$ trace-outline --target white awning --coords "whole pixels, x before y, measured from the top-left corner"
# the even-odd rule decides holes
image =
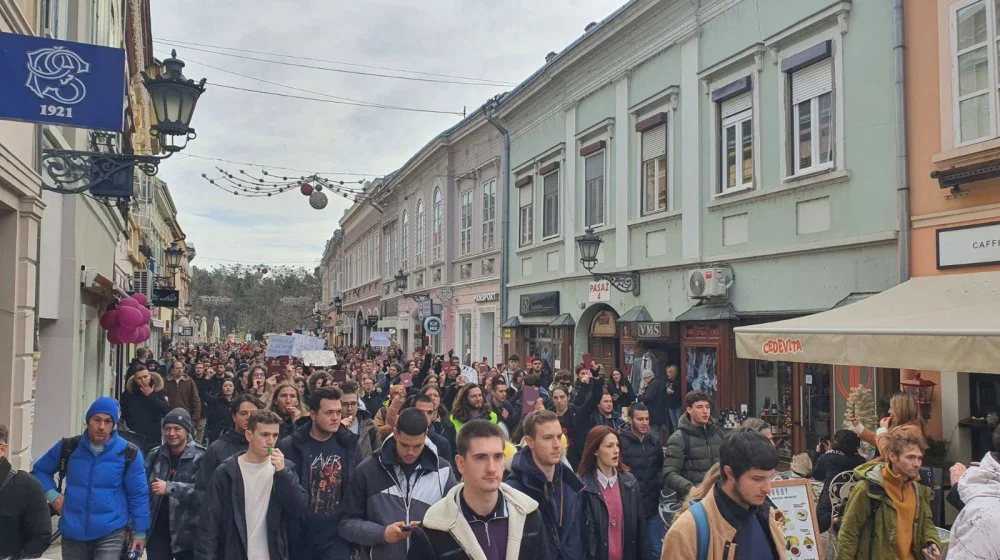
[[[922,370],[1000,373],[1000,271],[915,278],[856,303],[812,315],[783,321],[734,328],[738,356],[745,359],[902,368]]]

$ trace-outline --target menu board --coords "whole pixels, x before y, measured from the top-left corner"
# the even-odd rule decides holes
[[[822,560],[823,556],[816,517],[816,503],[810,483],[808,479],[787,480],[773,481],[770,499],[777,507],[779,511],[776,516],[781,524],[785,538],[785,549],[789,559],[796,560]]]

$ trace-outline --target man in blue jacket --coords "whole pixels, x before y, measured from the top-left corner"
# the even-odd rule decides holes
[[[62,557],[66,560],[117,560],[120,556],[130,529],[133,533],[131,537],[130,550],[141,549],[145,546],[146,533],[150,526],[148,490],[141,451],[118,435],[116,428],[119,418],[119,405],[112,397],[101,397],[94,402],[86,413],[87,431],[81,436],[61,440],[35,463],[32,473],[40,482],[53,509],[61,515],[58,526],[62,536]],[[65,465],[65,491],[61,495],[53,477],[60,471],[64,447],[72,448]]]

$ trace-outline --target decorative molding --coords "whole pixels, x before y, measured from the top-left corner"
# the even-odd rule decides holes
[[[766,50],[768,58],[771,64],[776,65],[778,64],[780,57],[780,52],[778,48],[774,46],[768,46]]]
[[[710,85],[708,80],[704,78],[699,79],[699,84],[702,95],[708,96],[710,92]]]
[[[841,34],[846,34],[849,29],[849,21],[848,16],[850,12],[844,11],[837,14],[838,26],[839,30]]]
[[[763,61],[764,57],[762,52],[758,52],[754,54],[754,70],[759,73],[763,71]]]

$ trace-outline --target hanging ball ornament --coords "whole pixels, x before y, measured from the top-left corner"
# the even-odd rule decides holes
[[[314,188],[316,192],[318,192],[322,191],[322,186],[318,184],[314,187]]]
[[[300,187],[300,191],[303,195],[307,196],[311,196],[314,191],[313,186],[308,183],[303,183]]]
[[[268,274],[269,271],[268,268],[262,268],[261,270],[261,274],[264,275]]]
[[[311,206],[315,209],[320,210],[326,207],[328,203],[328,198],[324,193],[320,192],[313,192],[309,198],[309,202]]]

